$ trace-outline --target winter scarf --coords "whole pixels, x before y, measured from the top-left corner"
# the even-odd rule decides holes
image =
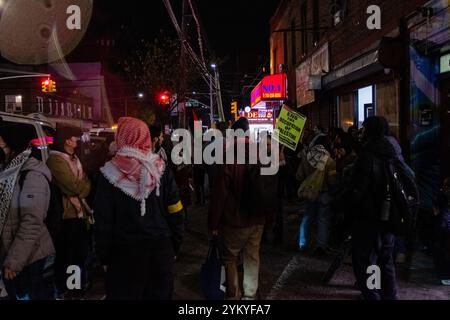
[[[3,230],[9,211],[13,195],[17,180],[20,174],[21,169],[31,155],[31,151],[27,150],[17,156],[6,166],[4,170],[0,172],[0,235],[2,234]]]
[[[146,200],[155,189],[158,197],[159,195],[160,180],[165,170],[165,164],[161,157],[153,153],[149,129],[145,123],[137,119],[131,118],[121,118],[119,121],[119,126],[116,138],[117,152],[116,156],[101,169],[102,174],[109,182],[131,198],[141,202],[141,215],[145,217],[146,211]]]
[[[71,172],[76,178],[77,180],[81,180],[84,178],[84,174],[82,166],[80,160],[75,156],[70,156],[69,154],[56,151],[51,151],[51,155],[59,157],[63,159],[67,163],[70,168]],[[78,212],[78,218],[83,218],[83,205],[82,201],[77,197],[67,197],[70,202]]]
[[[307,154],[307,160],[310,165],[315,169],[322,171],[325,170],[326,165],[330,157],[330,153],[321,145],[317,145],[311,149]]]

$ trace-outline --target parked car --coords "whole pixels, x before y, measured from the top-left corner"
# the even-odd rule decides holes
[[[38,114],[34,114],[27,116],[12,114],[10,113],[0,112],[0,127],[4,127],[10,125],[18,125],[26,127],[33,127],[36,134],[35,133],[36,140],[35,138],[34,144],[41,150],[42,156],[43,161],[47,161],[49,154],[49,146],[51,145],[56,132],[56,125],[47,120],[44,116]]]

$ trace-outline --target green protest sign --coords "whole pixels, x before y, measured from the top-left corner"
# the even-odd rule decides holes
[[[306,117],[296,112],[292,111],[285,106],[284,106],[281,111],[278,119],[276,128],[278,132],[275,136],[279,143],[285,146],[294,151],[296,150],[304,129],[307,119]]]

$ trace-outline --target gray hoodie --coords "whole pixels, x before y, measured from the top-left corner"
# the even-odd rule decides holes
[[[7,267],[18,274],[27,266],[42,259],[54,255],[55,250],[49,233],[44,223],[49,206],[50,198],[50,192],[49,181],[51,181],[51,173],[44,163],[34,158],[29,158],[22,168],[20,172],[27,172],[21,189],[19,185],[19,178],[16,183],[7,220],[0,241],[0,267]]]

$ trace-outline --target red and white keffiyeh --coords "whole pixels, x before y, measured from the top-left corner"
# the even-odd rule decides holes
[[[141,202],[141,214],[143,217],[146,213],[145,201],[156,188],[158,197],[160,181],[165,169],[165,163],[160,157],[152,152],[152,144],[148,127],[143,121],[133,118],[126,117],[119,120],[117,136],[116,135],[117,155],[100,170],[108,181],[127,195],[136,200]]]

